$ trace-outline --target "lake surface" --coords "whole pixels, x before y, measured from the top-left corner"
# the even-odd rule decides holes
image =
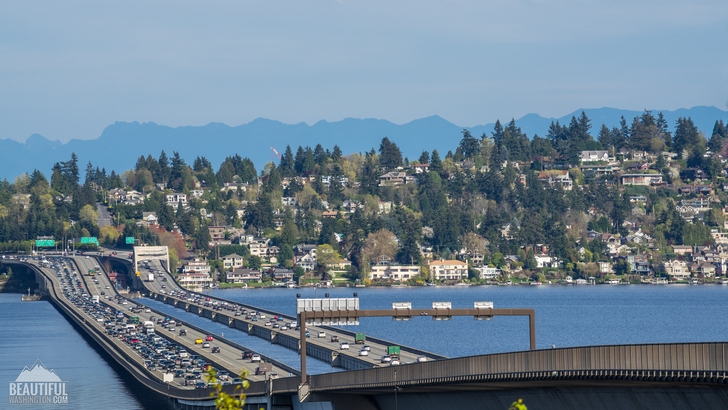
[[[134,379],[115,365],[111,365],[69,322],[50,302],[43,301],[33,302],[21,302],[21,294],[0,294],[0,329],[2,329],[2,348],[0,348],[0,409],[14,408],[26,410],[60,408],[85,410],[110,409],[122,409],[129,410],[153,408],[166,409],[164,399],[147,393]],[[31,367],[38,358],[49,370],[53,370],[65,382],[68,399],[68,405],[9,405],[9,382],[14,381],[25,366]]]
[[[302,289],[243,289],[209,290],[212,295],[288,314],[295,315],[295,301],[297,292],[304,298],[323,297],[326,292],[332,297],[352,297],[354,291],[358,293],[361,309],[390,309],[392,302],[411,302],[414,308],[429,308],[434,301],[450,301],[454,307],[472,307],[474,301],[493,301],[496,308],[534,308],[536,312],[537,348],[624,344],[719,341],[728,341],[728,286],[714,285],[661,285],[579,286],[543,285],[539,286],[450,286],[422,287]],[[528,319],[524,317],[499,317],[486,321],[477,321],[472,318],[461,317],[446,321],[434,321],[430,318],[417,317],[410,321],[394,321],[388,318],[364,318],[358,326],[347,326],[348,330],[365,332],[370,335],[451,357],[524,350],[528,350]]]

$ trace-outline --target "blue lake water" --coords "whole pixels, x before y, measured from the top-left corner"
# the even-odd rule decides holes
[[[21,294],[0,294],[0,329],[2,329],[2,347],[0,351],[0,409],[15,408],[25,410],[59,408],[88,410],[122,408],[126,410],[153,408],[165,409],[164,399],[149,394],[139,386],[131,376],[113,366],[86,340],[50,302],[21,302]],[[8,383],[16,379],[25,366],[31,367],[38,358],[50,370],[54,371],[66,384],[68,404],[63,406],[45,405],[9,405],[9,387]]]
[[[596,345],[714,341],[728,341],[728,286],[714,285],[698,285],[552,286],[536,286],[402,287],[387,288],[279,289],[244,289],[210,290],[210,294],[232,300],[293,315],[297,292],[304,298],[323,297],[326,291],[332,297],[351,297],[354,291],[358,293],[361,309],[388,309],[396,301],[412,302],[413,307],[426,308],[436,301],[450,301],[454,307],[472,307],[474,301],[493,301],[496,308],[535,308],[536,314],[537,348]],[[430,318],[419,317],[404,322],[383,318],[362,319],[359,326],[347,326],[350,331],[362,331],[377,337],[451,357],[522,350],[528,349],[528,319],[524,317],[497,317],[488,321],[477,321],[472,318],[461,317],[446,321],[434,321]]]

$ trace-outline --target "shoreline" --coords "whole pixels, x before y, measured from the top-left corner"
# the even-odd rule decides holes
[[[537,283],[529,282],[504,284],[492,283],[474,283],[438,284],[416,285],[401,284],[363,285],[330,286],[322,287],[310,285],[292,287],[271,285],[267,286],[230,286],[215,288],[208,288],[202,289],[202,291],[217,290],[240,290],[277,289],[331,289],[352,288],[356,289],[367,288],[415,288],[438,287],[456,288],[461,287],[476,287],[481,286],[485,287],[496,286],[522,286],[526,287],[553,286],[570,286],[579,287],[602,286],[704,286],[728,286],[728,283],[716,282],[705,282],[691,283],[686,281],[672,282],[667,282],[661,283],[646,282],[638,283],[586,283],[582,284],[570,283]]]

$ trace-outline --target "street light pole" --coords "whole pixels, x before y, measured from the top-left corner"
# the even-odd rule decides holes
[[[397,372],[395,368],[394,373],[394,388],[395,406],[395,410],[398,410],[398,402],[397,389],[398,391],[397,382]]]

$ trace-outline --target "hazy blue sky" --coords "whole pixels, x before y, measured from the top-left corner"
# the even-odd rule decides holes
[[[435,113],[460,126],[470,126],[534,113],[559,117],[579,108],[670,109],[710,104],[725,110],[728,91],[728,1],[724,0],[482,0],[352,1],[348,0],[172,1],[72,1],[0,0],[0,138],[24,140],[33,133],[60,140],[96,138],[113,121],[151,121],[172,126],[222,122],[235,126],[263,116],[289,123],[339,120],[348,117],[386,119],[400,124]]]

